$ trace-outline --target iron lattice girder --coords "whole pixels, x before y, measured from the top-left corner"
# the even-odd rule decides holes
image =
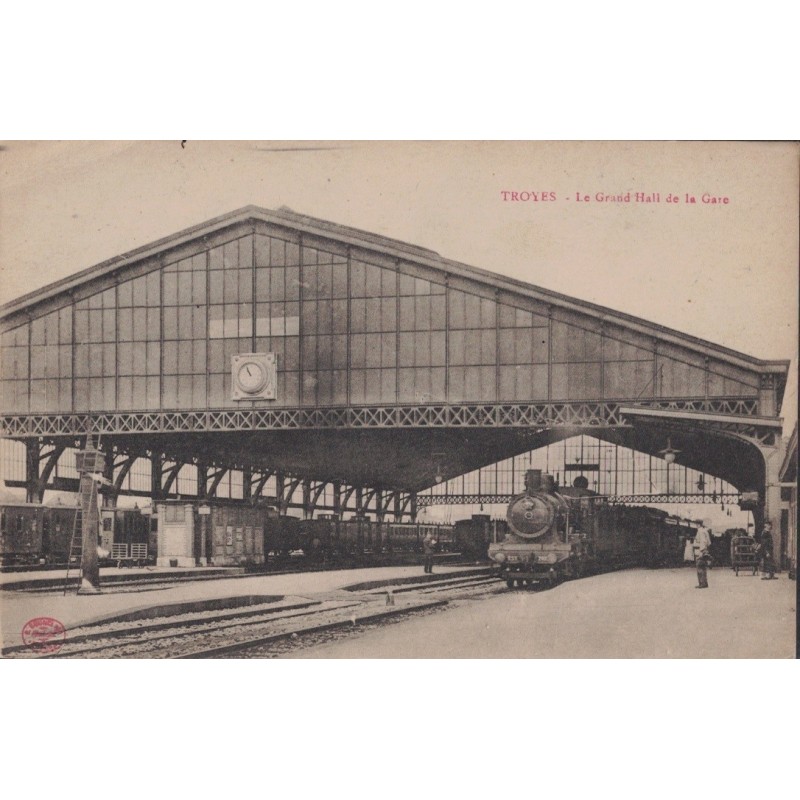
[[[614,503],[703,504],[715,504],[724,502],[730,504],[738,503],[742,496],[737,493],[701,494],[689,493],[671,494],[661,494],[642,494],[611,496],[606,496],[610,503]],[[515,495],[509,494],[465,494],[431,495],[417,494],[417,504],[419,508],[441,505],[465,505],[492,504],[507,505]]]
[[[36,437],[54,444],[74,441],[80,434],[69,426],[98,428],[117,452],[146,452],[164,462],[203,465],[206,469],[280,472],[286,477],[403,491],[421,491],[433,486],[438,464],[430,459],[433,452],[448,454],[440,466],[447,479],[581,432],[652,455],[663,449],[665,436],[671,432],[681,454],[681,464],[721,477],[741,490],[756,488],[763,477],[763,459],[751,445],[774,441],[777,419],[758,417],[758,402],[751,398],[682,399],[634,405],[629,402],[587,402],[536,404],[478,404],[306,409],[247,409],[224,411],[41,416],[24,415],[0,418],[4,436],[33,439],[22,432],[30,428],[52,431]],[[295,487],[291,485],[277,494],[288,499]],[[638,410],[646,413],[626,418],[626,413]],[[705,414],[715,419],[697,420]]]
[[[730,505],[739,504],[742,498],[739,493],[700,494],[696,493],[663,493],[659,494],[637,494],[612,496],[608,498],[609,502],[626,504],[633,503],[647,503],[668,504],[672,503],[683,504],[707,504],[712,505],[723,503]]]
[[[21,414],[0,416],[0,435],[10,438],[25,438],[34,436],[73,437],[91,433],[107,435],[137,434],[222,432],[260,430],[461,427],[623,426],[627,424],[620,409],[633,407],[632,402],[583,401],[556,403],[449,404],[441,405],[275,409],[258,409],[152,412],[133,412],[66,414]],[[758,430],[760,418],[746,420],[758,414],[758,400],[749,398],[725,398],[703,399],[692,398],[656,401],[636,404],[636,408],[681,412],[701,412],[738,417],[729,423],[721,419],[718,423],[749,430]]]

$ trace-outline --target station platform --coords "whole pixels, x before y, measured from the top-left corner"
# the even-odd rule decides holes
[[[294,658],[422,658],[471,659],[482,658],[531,659],[535,658],[744,659],[793,659],[796,652],[796,582],[783,573],[773,580],[762,580],[760,576],[736,576],[731,568],[714,568],[709,574],[709,589],[698,589],[694,568],[630,569],[565,582],[546,591],[511,590],[439,613],[396,623],[291,654]]]
[[[103,586],[103,573],[101,569],[101,593],[96,595],[76,595],[74,588],[65,595],[58,591],[36,592],[0,591],[0,639],[3,648],[22,644],[21,630],[29,620],[39,617],[50,617],[59,621],[68,631],[72,628],[116,615],[160,605],[208,601],[250,595],[262,595],[296,597],[311,597],[339,591],[348,586],[367,582],[400,579],[423,575],[422,564],[413,566],[375,567],[268,575],[260,574],[211,580],[184,581],[172,586],[155,588],[142,585],[140,591],[123,590],[112,583]],[[436,571],[442,574],[471,570],[474,566],[448,566]],[[112,572],[122,572],[133,577],[137,570],[118,570],[111,568]],[[177,570],[163,569],[166,578]],[[200,567],[194,571],[201,573],[209,568]],[[188,573],[192,568],[187,568],[181,573]]]
[[[148,566],[144,567],[100,567],[101,582],[113,582],[140,577],[167,579],[174,577],[190,577],[194,575],[206,577],[241,574],[245,571],[239,567],[190,567],[182,568]],[[47,588],[50,584],[63,583],[66,575],[66,567],[34,571],[9,571],[0,573],[0,589],[25,588],[35,589],[36,587]],[[80,567],[73,566],[70,570],[70,579],[73,580],[80,575]]]

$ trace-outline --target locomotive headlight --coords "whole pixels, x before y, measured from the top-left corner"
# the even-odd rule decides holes
[[[502,563],[506,561],[506,555],[503,551],[499,551],[494,554],[494,558],[498,563]]]

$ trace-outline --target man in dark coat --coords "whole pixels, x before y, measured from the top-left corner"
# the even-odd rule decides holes
[[[432,574],[433,562],[433,556],[435,549],[435,542],[432,533],[428,532],[423,540],[424,560],[424,572],[427,573]]]
[[[775,578],[775,569],[773,547],[774,547],[770,523],[766,522],[763,529],[760,542],[758,552],[762,562],[762,572],[765,574],[762,580]]]

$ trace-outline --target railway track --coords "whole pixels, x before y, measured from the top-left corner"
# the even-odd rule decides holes
[[[485,573],[462,578],[448,576],[416,583],[400,582],[358,593],[342,591],[321,599],[298,599],[281,604],[234,610],[220,614],[197,612],[166,620],[113,624],[71,629],[58,653],[39,657],[47,658],[215,658],[236,656],[265,657],[279,655],[288,648],[314,643],[320,635],[357,631],[411,614],[430,612],[456,600],[475,599],[501,590],[500,582]],[[25,647],[15,647],[4,650],[5,657],[33,655]]]
[[[379,561],[367,563],[343,560],[321,564],[302,563],[290,566],[270,565],[266,570],[256,571],[221,572],[215,570],[213,574],[204,574],[198,571],[187,574],[171,574],[162,578],[156,572],[150,575],[143,573],[128,577],[123,575],[101,576],[101,585],[104,593],[118,593],[147,591],[167,588],[179,583],[195,582],[199,581],[241,579],[265,576],[278,576],[304,573],[364,569],[389,566],[416,566],[416,562],[401,562]],[[64,589],[64,579],[54,578],[39,580],[30,578],[0,584],[0,590],[18,592],[28,594],[61,594]],[[68,593],[80,585],[80,577],[69,578],[67,589]],[[445,566],[460,566],[473,562],[455,558]]]

